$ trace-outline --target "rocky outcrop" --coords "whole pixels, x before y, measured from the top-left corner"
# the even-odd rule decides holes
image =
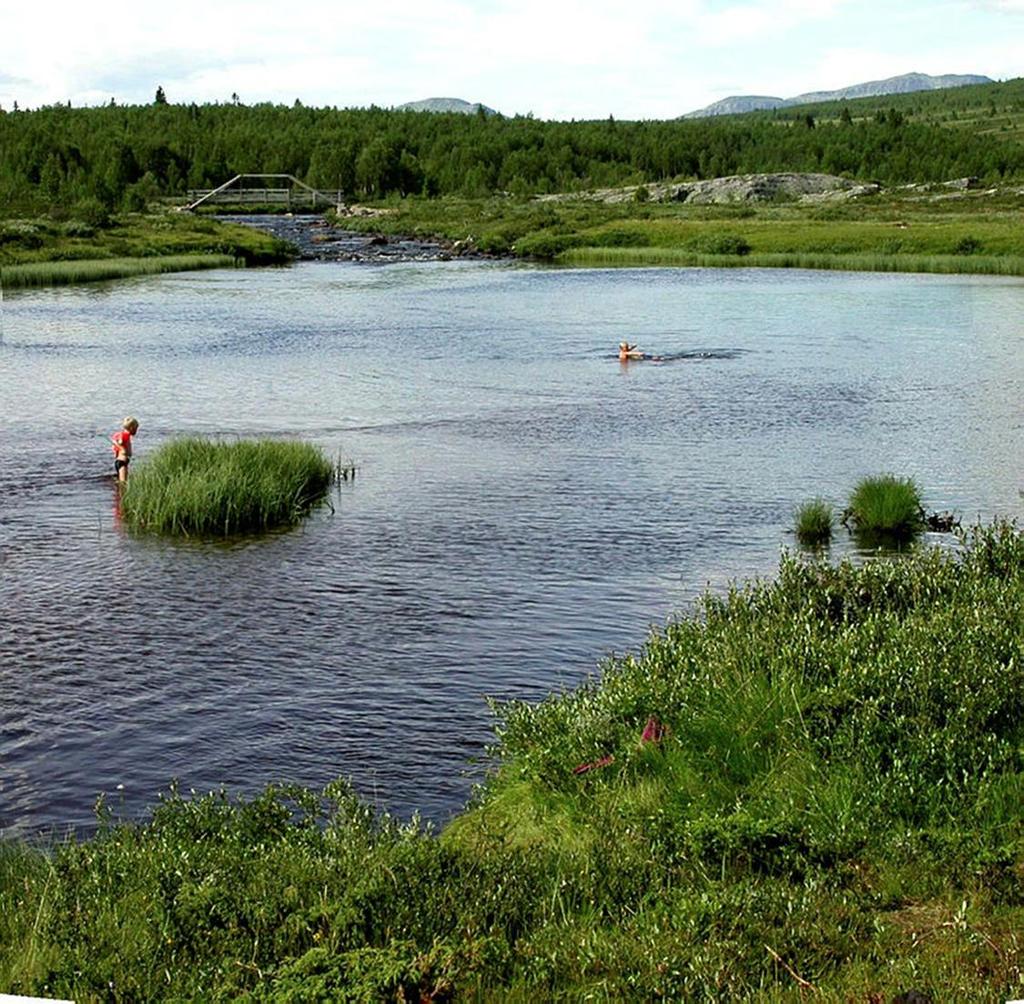
[[[636,201],[639,187],[644,188],[650,201],[683,202],[691,204],[729,204],[755,202],[794,201],[812,202],[847,199],[875,193],[881,188],[876,184],[863,184],[828,174],[777,173],[733,176],[690,182],[595,190],[589,192],[540,196],[537,201],[566,201],[577,199],[613,203]]]
[[[780,173],[733,176],[680,184],[671,196],[671,200],[696,204],[709,204],[784,201],[796,201],[811,197],[815,199],[840,194],[848,198],[855,190],[859,195],[878,190],[878,186],[865,186],[837,176],[821,174]]]

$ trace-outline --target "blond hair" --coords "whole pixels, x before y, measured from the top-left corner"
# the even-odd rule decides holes
[[[121,427],[133,433],[138,429],[139,423],[137,419],[133,416],[128,416],[124,418]]]

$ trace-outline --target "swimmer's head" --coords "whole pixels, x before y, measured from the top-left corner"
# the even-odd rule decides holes
[[[128,416],[123,420],[122,427],[133,435],[138,431],[139,424],[138,420],[132,416]]]

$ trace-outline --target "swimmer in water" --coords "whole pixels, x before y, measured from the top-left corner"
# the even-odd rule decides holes
[[[627,362],[631,360],[642,360],[647,358],[646,354],[639,350],[635,344],[631,344],[626,341],[620,341],[618,349],[618,357],[620,362]]]

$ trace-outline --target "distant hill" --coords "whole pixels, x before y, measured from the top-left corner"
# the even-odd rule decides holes
[[[731,96],[715,102],[703,109],[685,114],[682,118],[697,118],[736,114],[779,107],[785,104],[785,99],[771,96],[754,96]]]
[[[418,111],[438,113],[450,113],[477,114],[481,108],[485,115],[489,116],[498,114],[495,110],[478,102],[471,103],[458,98],[429,98],[400,105],[394,110],[403,111]]]
[[[909,73],[900,76],[853,85],[839,90],[810,92],[789,98],[781,98],[769,96],[734,96],[717,101],[702,109],[685,114],[682,118],[699,118],[742,113],[779,107],[867,97],[960,87],[994,82],[990,77],[979,75],[946,75],[934,76],[917,73]]]

